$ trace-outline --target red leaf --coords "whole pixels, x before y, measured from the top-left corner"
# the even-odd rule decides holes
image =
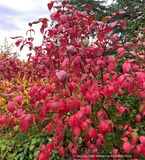
[[[120,48],[117,50],[120,58],[121,58],[125,55],[125,51],[126,52],[124,48]]]
[[[140,151],[137,147],[134,151],[133,158],[136,159],[140,156]]]
[[[45,33],[44,32],[44,25],[42,25],[40,29],[41,34]]]
[[[60,20],[62,23],[66,23],[67,21],[67,15],[62,15],[60,16]]]
[[[9,128],[11,128],[15,117],[14,115],[13,117],[9,122]]]
[[[23,109],[18,109],[17,112],[16,117],[19,118],[24,114],[24,113]]]
[[[140,136],[139,139],[140,140],[142,145],[145,147],[145,137],[144,136]]]
[[[117,22],[113,22],[110,24],[110,28],[113,29],[113,26],[114,28],[117,24]]]
[[[53,5],[52,3],[49,3],[47,4],[49,11],[52,9]]]
[[[90,127],[89,130],[89,136],[94,139],[98,138],[97,137],[97,132],[94,128]]]
[[[91,11],[92,11],[92,7],[90,5],[86,5],[86,9],[87,8]]]
[[[103,77],[104,82],[106,82],[110,75],[110,73],[106,73]]]
[[[123,137],[125,138],[121,138],[121,140],[125,141],[126,143],[128,139],[128,137]]]
[[[22,95],[18,95],[16,98],[16,101],[18,105],[21,105],[23,97]]]
[[[129,53],[130,53],[136,57],[138,55],[134,52],[136,51],[129,51]]]
[[[97,116],[98,120],[100,117],[103,113],[103,111],[101,109],[99,112],[98,110]]]
[[[139,123],[141,120],[141,115],[139,113],[138,116],[137,114],[135,118],[137,123]]]
[[[124,46],[126,48],[127,48],[133,43],[131,42],[126,42]]]
[[[123,27],[121,28],[126,29],[126,23],[122,22],[119,22],[119,24]]]
[[[131,148],[131,144],[128,142],[124,142],[123,144],[123,148],[126,153],[128,154],[130,152]]]
[[[77,55],[77,51],[73,45],[70,45],[67,47],[67,51],[71,53],[71,54],[73,57],[76,53]]]
[[[104,54],[103,49],[99,49],[97,55],[98,56],[102,56]]]
[[[46,113],[45,107],[41,107],[39,111],[39,114],[41,118],[45,118],[44,117]]]
[[[63,30],[63,25],[61,23],[57,29],[59,33]]]
[[[131,66],[131,64],[129,63],[124,63],[122,66],[123,72],[126,73],[130,70]]]
[[[88,126],[87,122],[82,122],[82,128],[85,132]]]
[[[15,102],[14,101],[10,101],[7,105],[8,110],[13,113],[15,108]]]
[[[86,86],[83,84],[80,85],[80,86],[82,94],[83,94],[84,97],[86,93]]]
[[[47,94],[47,92],[43,89],[40,93],[44,100],[46,98]]]
[[[113,71],[114,67],[115,67],[113,63],[109,63],[109,64],[108,68],[109,72]]]
[[[61,71],[56,71],[56,75],[61,82],[64,83],[65,83],[65,82],[67,78],[67,73],[63,70],[59,70]]]
[[[143,145],[141,148],[141,152],[145,159],[145,147]]]
[[[6,114],[2,114],[1,118],[0,119],[0,124],[3,125],[5,124],[6,120]]]
[[[98,27],[94,27],[95,29],[96,34],[97,34],[99,30]]]
[[[70,143],[68,146],[69,152],[71,148],[72,148],[73,144],[74,143]]]
[[[81,133],[81,129],[76,125],[72,127],[72,131],[75,136],[79,137]]]
[[[61,146],[59,149],[59,153],[64,156],[65,152],[63,148]]]
[[[14,44],[18,47],[22,41],[22,39],[18,39],[16,43]]]
[[[66,55],[67,50],[66,46],[62,46],[60,49],[60,52],[65,55]]]
[[[123,106],[119,107],[119,115],[124,112],[125,108],[126,107],[121,107]]]
[[[91,115],[92,113],[92,109],[90,105],[87,105],[86,107],[86,111],[88,115]]]
[[[24,120],[23,118],[21,126],[24,133],[25,131],[26,133],[28,126],[28,122],[25,118]]]

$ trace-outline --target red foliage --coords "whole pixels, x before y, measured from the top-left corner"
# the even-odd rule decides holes
[[[120,130],[124,132],[122,136],[121,140],[125,141],[122,146],[114,145],[114,153],[109,153],[113,155],[123,155],[122,148],[128,155],[134,148],[134,158],[138,158],[141,153],[145,158],[145,137],[142,135],[138,136],[129,123],[124,126],[117,125],[113,123],[113,119],[127,113],[130,117],[130,108],[126,107],[115,101],[114,94],[124,96],[123,88],[129,92],[128,96],[133,95],[143,99],[145,98],[145,89],[144,54],[136,54],[137,50],[140,46],[130,42],[126,42],[124,46],[117,44],[119,37],[113,33],[114,29],[117,25],[121,25],[124,30],[127,24],[118,21],[112,22],[113,17],[125,12],[118,12],[112,16],[106,17],[107,22],[94,20],[94,15],[89,15],[85,12],[79,11],[77,7],[69,6],[64,0],[60,6],[54,6],[55,1],[51,1],[47,6],[50,11],[53,7],[58,10],[50,15],[54,27],[48,29],[48,18],[42,18],[29,24],[30,28],[34,24],[42,22],[40,31],[43,35],[43,43],[39,46],[33,46],[33,37],[24,40],[21,36],[11,38],[18,39],[15,44],[21,48],[28,45],[30,50],[34,50],[35,55],[28,54],[28,62],[20,64],[12,58],[0,59],[0,73],[4,76],[4,80],[10,81],[16,76],[22,80],[25,78],[28,81],[24,88],[18,84],[10,90],[8,94],[2,94],[3,97],[8,97],[13,95],[13,89],[16,88],[20,91],[16,97],[8,99],[7,108],[9,113],[3,113],[0,119],[0,123],[4,129],[7,120],[9,123],[9,127],[12,127],[15,117],[20,121],[22,130],[26,132],[28,127],[41,120],[41,124],[45,121],[49,119],[48,124],[43,128],[42,135],[45,129],[47,130],[49,135],[51,131],[54,133],[51,143],[41,146],[41,151],[38,155],[39,160],[47,159],[50,157],[52,150],[56,150],[63,156],[71,155],[78,156],[78,151],[83,151],[80,153],[85,155],[92,154],[101,154],[99,147],[101,148],[102,144],[106,145],[105,138],[108,132],[113,132],[118,135]],[[105,53],[112,51],[113,47],[122,59],[127,54],[132,54],[135,58],[126,60],[122,66],[123,73],[117,73],[118,60],[112,56],[105,56]],[[142,114],[136,115],[135,119],[138,124],[145,115],[145,107],[141,108]],[[95,42],[89,42],[89,38],[94,28],[97,37]],[[23,106],[24,96],[24,91],[28,91],[28,106]],[[116,117],[111,116],[110,108],[113,103],[116,108]],[[92,11],[92,7],[88,5],[83,5],[79,8],[86,8]],[[64,140],[67,136],[71,140],[64,142]],[[131,52],[127,51],[128,47],[132,47]],[[81,143],[86,146],[81,149]],[[34,31],[31,28],[27,33]],[[98,103],[100,108],[95,107]],[[128,137],[130,137],[130,142],[128,142]],[[96,122],[92,122],[95,118]]]

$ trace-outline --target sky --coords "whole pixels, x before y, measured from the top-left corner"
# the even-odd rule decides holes
[[[27,37],[26,35],[26,31],[30,29],[30,27],[28,25],[29,22],[32,22],[37,20],[40,18],[46,18],[50,20],[50,14],[53,13],[49,11],[47,5],[51,0],[0,0],[0,45],[3,44],[5,36],[7,38],[8,42],[8,44],[14,43],[17,41],[9,38],[11,37],[20,36]],[[35,24],[37,25],[33,25],[32,29],[36,30],[35,31],[34,40],[34,45],[38,46],[41,44],[42,40],[42,36],[40,32],[40,30],[41,24]],[[27,47],[24,47],[20,54],[20,57],[18,57],[22,60],[23,59],[27,60],[27,56],[25,56],[29,53],[31,53]],[[14,52],[17,50],[19,50],[15,47],[14,47],[12,52]],[[110,1],[112,0],[108,0],[108,2]]]

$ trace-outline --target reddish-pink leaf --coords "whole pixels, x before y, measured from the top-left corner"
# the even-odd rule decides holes
[[[44,25],[42,25],[40,29],[41,34],[45,33],[44,32]]]
[[[143,145],[141,148],[141,152],[145,159],[145,147]]]
[[[139,113],[138,116],[137,114],[135,118],[137,123],[139,123],[141,120],[141,115]]]
[[[122,22],[119,22],[119,24],[123,27],[121,28],[126,29],[126,23]]]
[[[131,64],[129,63],[124,63],[122,66],[123,72],[126,73],[130,70],[131,66]]]
[[[62,46],[60,49],[60,52],[65,55],[66,55],[67,51],[67,50],[66,46]]]
[[[100,117],[103,113],[103,111],[101,109],[99,112],[98,110],[97,116],[98,120]]]
[[[61,65],[61,69],[65,66],[68,61],[68,58],[65,58]]]
[[[98,138],[96,142],[97,147],[99,147],[101,143],[101,138]]]
[[[136,57],[138,55],[134,52],[136,51],[129,51],[129,53],[130,53]]]
[[[65,152],[63,148],[61,146],[59,149],[59,153],[64,156]]]
[[[140,140],[142,145],[145,147],[145,137],[144,136],[140,136],[139,139]]]
[[[81,129],[76,125],[72,127],[72,131],[75,136],[79,137],[81,133]]]
[[[52,3],[49,3],[47,4],[49,11],[52,9],[53,5]]]
[[[25,120],[27,120],[27,122],[31,125],[33,122],[33,118],[31,114],[27,114],[27,117],[26,115]],[[36,116],[35,118],[37,118]]]
[[[104,54],[103,49],[98,49],[97,57],[98,56],[102,56]]]
[[[6,114],[2,114],[1,118],[0,119],[0,124],[3,125],[5,124],[6,120]]]
[[[123,137],[125,138],[121,138],[121,140],[125,141],[126,143],[128,139],[128,137]]]
[[[63,25],[61,23],[57,29],[57,30],[60,34],[63,29]]]
[[[96,139],[98,134],[97,133],[97,132],[94,128],[90,127],[89,130],[89,136],[94,139]]]
[[[25,131],[26,133],[28,126],[28,122],[25,118],[24,120],[23,118],[21,126],[24,133]]]
[[[94,27],[95,29],[96,34],[97,34],[99,30],[98,27]]]
[[[88,115],[91,115],[92,113],[92,107],[89,105],[86,106],[86,111]]]
[[[86,9],[87,8],[91,11],[92,11],[92,7],[90,5],[86,5]]]
[[[15,117],[14,115],[13,117],[9,122],[9,128],[11,128]]]
[[[14,101],[10,101],[7,105],[8,110],[13,113],[15,108],[15,102]]]
[[[125,108],[126,107],[121,106],[120,108],[119,106],[119,114],[118,112],[119,115],[124,112]]]
[[[109,72],[113,71],[114,67],[115,67],[113,63],[109,63],[109,64],[108,68]]]
[[[40,153],[39,158],[39,160],[46,160],[46,154],[44,153]]]
[[[130,152],[131,148],[131,144],[128,142],[124,142],[123,144],[123,148],[126,153],[128,154]]]
[[[76,53],[77,55],[77,50],[76,49],[73,45],[69,45],[68,47],[67,45],[67,51],[71,53],[71,54],[73,57]]]
[[[110,73],[105,73],[107,74],[104,74],[103,78],[104,82],[106,82],[110,75]]]
[[[69,151],[70,151],[73,145],[73,143],[70,143],[68,146]]]
[[[44,100],[46,98],[47,94],[46,90],[43,89],[40,93]]]
[[[61,82],[64,83],[65,83],[65,82],[67,78],[67,73],[63,70],[59,70],[61,71],[56,71],[56,75]]]
[[[117,24],[117,22],[113,22],[110,24],[110,28],[113,29],[113,26],[114,28]]]
[[[76,116],[72,115],[69,119],[69,122],[70,126],[74,126],[75,125],[77,121]]]
[[[67,21],[67,15],[62,15],[60,16],[60,20],[62,23],[66,23]]]
[[[136,159],[140,156],[140,151],[137,147],[134,151],[133,158]]]
[[[18,105],[21,105],[23,98],[23,96],[22,95],[18,95],[16,98],[16,101]]]
[[[49,148],[46,153],[47,159],[49,159],[51,153],[51,149]]]
[[[86,93],[86,86],[83,84],[80,85],[80,86],[82,94],[83,94],[84,97]]]
[[[82,128],[85,132],[88,126],[87,122],[82,122]]]
[[[24,113],[23,109],[18,109],[17,112],[16,117],[19,118],[24,114]]]
[[[120,48],[117,50],[120,58],[124,58],[122,57],[124,56],[126,51],[125,50],[124,48]]]
[[[44,117],[46,113],[45,107],[41,107],[39,111],[39,114],[41,118],[45,118]]]
[[[133,43],[131,42],[126,42],[124,46],[126,48],[127,48]]]

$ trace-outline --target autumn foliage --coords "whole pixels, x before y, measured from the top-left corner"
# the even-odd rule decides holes
[[[52,21],[52,26],[50,29],[47,18],[40,18],[39,20],[29,23],[30,29],[27,34],[35,31],[32,28],[34,24],[41,23],[40,31],[43,37],[43,42],[38,46],[33,46],[34,37],[24,39],[20,36],[11,38],[18,40],[14,43],[22,49],[26,46],[29,46],[30,51],[27,62],[20,62],[14,58],[4,58],[4,56],[0,58],[0,72],[1,76],[0,85],[2,86],[3,81],[7,84],[6,88],[2,88],[0,105],[1,113],[0,124],[3,130],[6,124],[11,128],[19,124],[23,131],[27,132],[28,127],[31,127],[41,121],[42,133],[47,129],[48,135],[53,132],[52,142],[41,146],[41,149],[36,158],[42,160],[49,159],[52,150],[56,150],[67,159],[72,157],[82,159],[91,159],[91,154],[94,159],[98,159],[99,155],[111,155],[115,160],[117,156],[132,155],[131,159],[136,158],[141,156],[145,157],[145,136],[144,132],[145,100],[145,83],[144,60],[145,60],[144,49],[145,44],[144,39],[144,35],[137,37],[136,43],[128,42],[124,44],[119,44],[119,36],[113,33],[115,28],[120,25],[124,30],[126,26],[125,22],[113,21],[113,18],[126,12],[118,12],[111,16],[105,17],[100,21],[94,20],[95,14],[88,15],[86,12],[81,12],[81,8],[86,7],[86,9],[92,10],[91,6],[85,4],[79,8],[68,5],[64,0],[60,6],[54,4],[57,2],[51,1],[48,5],[48,9],[56,8],[56,12],[51,13],[50,17]],[[125,106],[124,103],[115,98],[115,96],[126,99],[128,99],[132,96],[139,98],[139,106]],[[119,58],[109,55],[105,56],[105,52],[110,53],[115,49]],[[117,67],[119,63],[119,59],[124,59],[121,72],[118,71]],[[89,41],[93,31],[96,35],[95,41],[91,42]],[[31,53],[32,49],[36,53],[33,57]],[[110,134],[111,144],[108,139],[108,135]],[[142,29],[143,34],[145,29]],[[136,111],[135,115],[132,114]],[[103,151],[105,148],[106,152]]]

